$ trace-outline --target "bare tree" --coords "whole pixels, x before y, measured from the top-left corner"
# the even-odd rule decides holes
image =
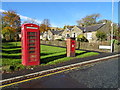
[[[51,25],[49,19],[44,19],[40,25],[40,30],[41,32],[48,31],[49,30]]]
[[[49,19],[44,19],[42,22],[42,24],[47,25],[45,26],[50,27],[51,26],[50,21]]]

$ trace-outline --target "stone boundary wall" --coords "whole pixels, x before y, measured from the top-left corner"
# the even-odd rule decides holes
[[[76,49],[82,49],[95,51],[106,52],[110,52],[110,50],[108,50],[102,49],[104,50],[100,49],[99,50],[99,45],[103,45],[110,46],[110,43],[106,42],[100,42],[92,43],[84,42],[80,42],[76,41]],[[43,44],[50,45],[59,46],[66,47],[66,41],[45,41],[41,40],[40,43]],[[116,52],[119,50],[115,49],[115,53]],[[117,48],[118,48],[118,47],[117,46]]]

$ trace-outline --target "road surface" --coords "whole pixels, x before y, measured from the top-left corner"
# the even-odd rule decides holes
[[[114,58],[112,59],[111,59],[104,61],[93,64],[92,64],[85,66],[80,67],[75,69],[66,71],[61,73],[56,74],[41,78],[35,80],[29,81],[23,83],[17,84],[7,87],[4,88],[118,88],[118,58]]]

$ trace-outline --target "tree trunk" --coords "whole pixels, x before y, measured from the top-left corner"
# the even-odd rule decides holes
[[[78,49],[80,49],[80,41],[78,41]]]

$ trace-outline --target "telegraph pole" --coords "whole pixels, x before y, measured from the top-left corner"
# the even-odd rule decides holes
[[[114,0],[112,0],[112,17],[111,30],[111,53],[112,53],[114,49],[113,46],[113,23],[114,11]]]

